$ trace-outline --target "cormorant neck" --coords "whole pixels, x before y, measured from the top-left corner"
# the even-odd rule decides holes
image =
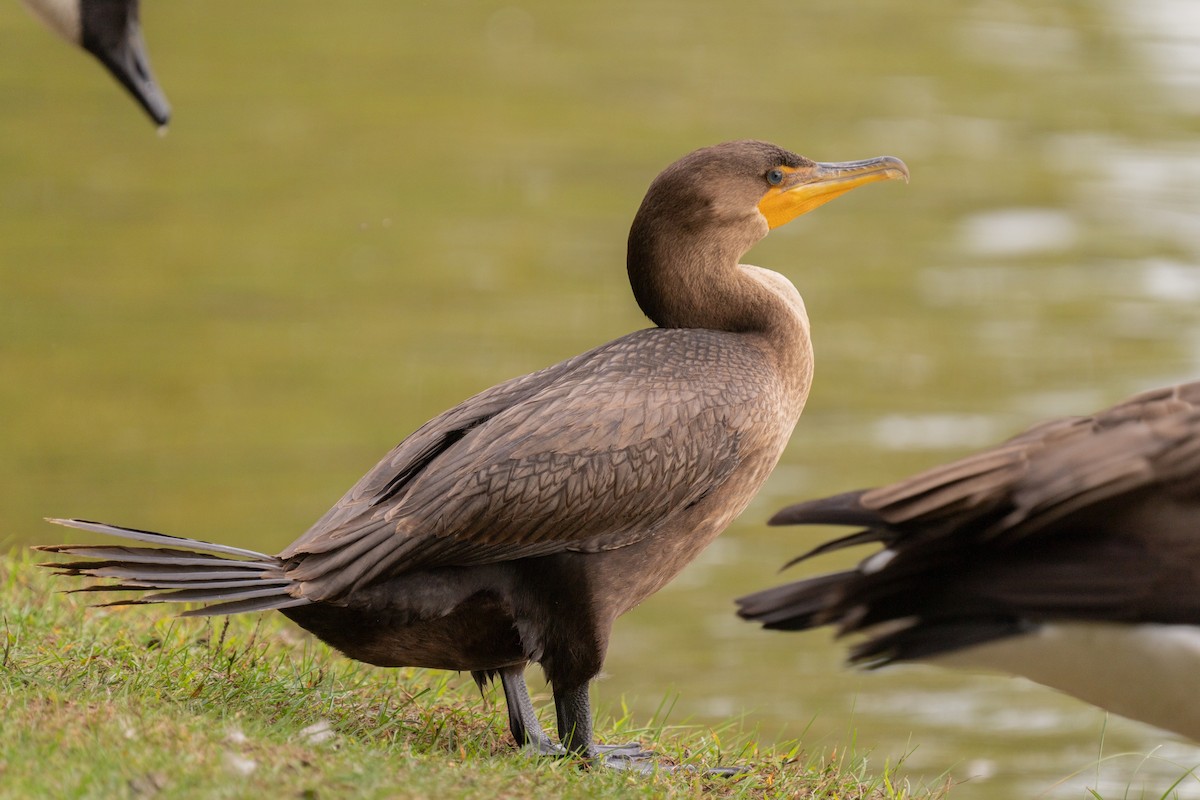
[[[798,303],[800,297],[785,279],[777,275],[778,280],[764,279],[765,270],[740,266],[740,259],[766,232],[766,225],[731,225],[724,229],[709,227],[689,230],[684,226],[676,226],[668,231],[638,215],[631,230],[628,247],[627,268],[633,293],[642,311],[658,326],[666,328],[702,328],[735,332],[768,332],[782,325],[790,329],[797,323],[796,304],[791,297],[781,297],[788,289]]]

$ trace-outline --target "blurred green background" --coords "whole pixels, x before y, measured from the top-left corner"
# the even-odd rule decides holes
[[[1200,11],[1189,0],[860,2],[614,2],[262,3],[147,0],[141,12],[153,65],[176,113],[164,138],[90,57],[62,45],[12,2],[0,16],[0,539],[9,546],[60,541],[42,516],[81,516],[275,551],[291,541],[388,448],[430,416],[494,382],[544,366],[645,324],[624,280],[624,235],[647,184],[662,167],[691,149],[730,138],[765,138],[822,161],[900,155],[912,169],[912,184],[869,187],[773,233],[746,260],[787,273],[807,299],[818,357],[814,393],[783,463],[749,511],[685,575],[619,623],[598,700],[648,717],[667,696],[676,722],[714,723],[744,713],[765,739],[803,737],[810,748],[870,748],[881,762],[906,756],[910,776],[970,778],[956,798],[1079,797],[1083,786],[1164,788],[1198,758],[1196,749],[1101,712],[1023,682],[913,668],[862,676],[841,669],[842,650],[824,635],[766,635],[732,616],[731,598],[778,581],[777,567],[823,534],[764,527],[773,509],[805,497],[878,483],[995,441],[1045,416],[1086,412],[1148,387],[1200,376]],[[1140,755],[1093,764],[1099,756],[1128,750]],[[835,558],[804,568],[822,571],[848,562]]]

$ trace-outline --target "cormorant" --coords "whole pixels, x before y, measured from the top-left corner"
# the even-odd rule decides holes
[[[541,665],[553,690],[560,743],[573,754],[595,758],[588,688],[602,666],[614,620],[666,584],[746,507],[779,458],[805,403],[813,370],[808,322],[801,296],[783,275],[738,261],[768,231],[862,184],[908,176],[902,161],[889,157],[839,164],[818,163],[765,142],[740,140],[695,151],[668,167],[652,182],[628,234],[627,270],[636,301],[657,327],[637,331],[553,366],[497,385],[434,418],[401,442],[301,537],[276,555],[82,521],[55,520],[69,526],[148,542],[156,547],[60,546],[43,549],[101,560],[52,564],[66,574],[118,579],[114,589],[157,590],[134,602],[212,603],[185,614],[220,614],[275,609],[354,659],[377,665],[469,670],[479,683],[500,677],[515,741],[546,753],[561,752],[540,729],[527,692],[523,671],[530,661]],[[617,748],[605,762],[639,757],[637,749]]]

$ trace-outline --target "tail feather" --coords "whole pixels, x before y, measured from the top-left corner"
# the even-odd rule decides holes
[[[72,591],[113,590],[201,590],[223,590],[243,588],[258,589],[273,585],[284,586],[291,584],[288,578],[272,579],[246,579],[219,581],[155,580],[151,581],[134,579],[117,584],[92,586]],[[114,576],[96,576],[100,577],[116,577]]]
[[[256,561],[234,561],[228,558],[198,554],[180,550],[118,546],[54,545],[33,547],[38,551],[82,556],[92,558],[111,558],[122,563],[142,563],[185,566],[189,565],[202,566],[219,566],[224,568],[253,569],[263,570],[273,568],[275,564]],[[81,562],[94,564],[98,562]]]
[[[767,629],[802,630],[829,623],[828,611],[835,602],[843,584],[857,573],[853,569],[803,580],[770,588],[737,599],[738,613],[743,619],[758,621]]]
[[[282,584],[277,583],[269,587],[244,589],[232,592],[217,588],[190,588],[145,595],[142,599],[147,602],[175,602],[200,603],[271,597],[279,595],[282,588],[286,586],[287,582]]]
[[[228,615],[268,610],[278,610],[310,604],[312,601],[305,597],[288,597],[282,598],[273,596],[264,598],[253,598],[215,604],[187,610],[181,613],[182,617]]]
[[[1018,619],[996,619],[940,620],[908,620],[890,629],[872,633],[869,638],[852,648],[849,662],[869,668],[877,668],[894,662],[923,660],[1030,631],[1034,626]]]
[[[242,580],[264,580],[262,576],[266,569],[226,569],[217,566],[197,568],[187,565],[163,564],[141,562],[130,564],[124,561],[107,560],[95,562],[47,562],[38,565],[56,570],[58,574],[110,578],[124,578],[138,580],[154,580],[159,576],[178,581],[205,581],[235,579]]]
[[[184,616],[216,615],[292,607],[311,603],[309,599],[296,594],[297,582],[285,574],[279,558],[254,551],[192,539],[87,521],[51,519],[55,523],[86,531],[116,536],[168,547],[135,547],[112,545],[60,545],[37,547],[39,551],[98,559],[40,564],[61,575],[112,581],[70,590],[80,592],[152,592],[138,597],[117,600],[100,605],[114,606],[169,602],[210,605],[185,611]]]
[[[869,544],[889,541],[892,537],[889,531],[884,528],[871,528],[828,541],[792,559],[782,567],[781,571],[789,568],[797,564],[817,556],[863,544]]]
[[[861,502],[861,497],[868,490],[858,490],[791,505],[775,513],[768,522],[769,525],[802,525],[817,524],[867,527],[877,525],[882,522],[878,512],[864,507]]]
[[[48,522],[77,529],[157,544],[183,546],[190,549],[236,556],[258,560],[273,559],[274,557],[255,551],[148,531],[111,525],[87,520],[47,518]]]

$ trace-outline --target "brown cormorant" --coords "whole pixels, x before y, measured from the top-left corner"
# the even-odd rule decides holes
[[[698,150],[671,165],[653,181],[631,227],[627,257],[628,276],[640,307],[657,326],[634,332],[569,360],[490,388],[433,419],[400,443],[302,536],[276,556],[236,548],[75,520],[55,520],[71,527],[141,540],[157,547],[65,546],[42,548],[101,560],[53,564],[65,573],[117,579],[116,589],[158,590],[136,602],[211,603],[186,614],[220,614],[275,609],[354,659],[381,666],[414,666],[470,671],[480,683],[500,677],[515,741],[546,753],[561,752],[537,725],[523,676],[528,662],[539,663],[552,687],[560,742],[569,752],[595,757],[588,687],[602,667],[614,619],[665,585],[744,509],[779,459],[804,405],[813,372],[808,320],[800,295],[783,275],[738,261],[767,231],[860,185],[908,175],[902,161],[889,157],[839,164],[817,163],[768,143],[741,140]],[[636,748],[609,752],[606,761],[637,756]]]

